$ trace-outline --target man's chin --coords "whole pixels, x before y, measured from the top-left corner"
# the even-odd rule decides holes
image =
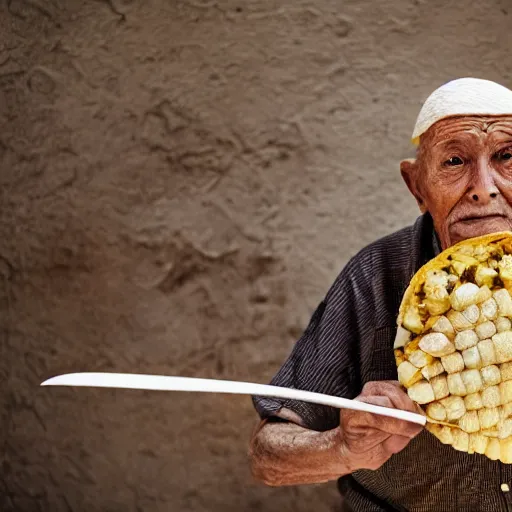
[[[449,227],[450,239],[451,243],[454,244],[460,241],[475,237],[481,236],[502,231],[508,231],[512,230],[512,226],[508,218],[502,217],[489,217],[487,218],[475,219],[464,221],[460,221],[453,224]]]

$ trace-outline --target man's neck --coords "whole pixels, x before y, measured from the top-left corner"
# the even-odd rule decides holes
[[[442,246],[439,238],[435,229],[433,229],[432,242],[433,242],[434,256],[436,256],[442,252]]]

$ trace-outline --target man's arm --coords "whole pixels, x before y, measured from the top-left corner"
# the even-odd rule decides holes
[[[345,474],[351,473],[349,469],[343,467],[343,461],[338,459],[337,448],[337,432],[333,430],[325,432],[312,431],[291,422],[262,422],[251,441],[250,450],[253,477],[257,480],[270,486],[298,485],[305,484],[321,483],[336,479]]]
[[[291,421],[281,422],[262,421],[253,435],[250,445],[250,453],[253,477],[268,485],[277,486],[321,483],[336,479],[359,469],[377,469],[395,453],[401,450],[421,431],[422,427],[416,424],[363,412],[348,410],[342,410],[340,414],[340,424],[337,428],[324,432],[310,430],[300,425],[300,418],[290,411],[285,411],[283,416]],[[367,382],[357,399],[368,403],[416,412],[420,410],[400,388],[396,382]]]

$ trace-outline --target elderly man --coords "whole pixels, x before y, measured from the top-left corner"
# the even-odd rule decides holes
[[[401,174],[423,213],[414,224],[369,245],[350,260],[314,313],[306,330],[271,384],[341,396],[379,405],[413,411],[418,408],[398,386],[393,347],[398,311],[402,296],[413,274],[431,258],[458,241],[497,231],[512,230],[512,91],[490,81],[466,78],[447,83],[432,93],[420,112],[412,139],[418,145],[416,159],[401,162]],[[416,424],[375,415],[298,402],[255,397],[255,406],[262,419],[252,438],[250,451],[254,476],[269,485],[278,486],[338,481],[345,511],[512,511],[512,466],[476,454],[470,455],[447,446]]]

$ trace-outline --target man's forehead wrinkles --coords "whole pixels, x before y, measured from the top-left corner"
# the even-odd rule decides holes
[[[512,135],[512,119],[511,121],[496,123],[490,126],[489,132],[492,133],[503,133],[507,135]]]
[[[459,120],[459,121],[448,124],[444,126],[439,126],[437,131],[448,134],[452,133],[465,132],[484,132],[488,130],[491,125],[488,121],[480,120]]]
[[[466,144],[471,143],[473,144],[479,140],[482,133],[477,131],[472,128],[469,128],[465,130],[453,130],[433,133],[429,143],[434,147],[446,147]]]
[[[433,147],[440,148],[447,148],[460,146],[467,141],[463,141],[458,138],[443,138],[438,140],[434,139],[432,144],[429,144]]]
[[[508,131],[501,130],[488,133],[482,132],[467,131],[463,133],[458,133],[452,137],[439,137],[433,136],[422,143],[424,150],[428,150],[440,152],[453,151],[464,151],[469,150],[472,152],[477,152],[486,151],[490,149],[495,150],[497,145],[505,143],[512,143],[512,125]]]
[[[462,140],[477,137],[482,133],[484,133],[479,126],[475,125],[475,123],[464,122],[449,126],[439,126],[432,134],[432,139],[441,141]]]
[[[480,129],[480,130],[485,131],[491,128],[494,129],[499,126],[512,126],[512,113],[511,115],[501,116],[462,116],[454,117],[442,120],[432,127],[436,131],[466,130],[472,128]]]
[[[429,137],[425,139],[426,145],[438,148],[447,147],[451,145],[473,143],[479,141],[484,142],[502,134],[512,137],[512,116],[508,116],[497,119],[486,117],[473,118],[469,117],[463,118],[456,118],[441,122],[436,126],[432,126],[433,129]]]

